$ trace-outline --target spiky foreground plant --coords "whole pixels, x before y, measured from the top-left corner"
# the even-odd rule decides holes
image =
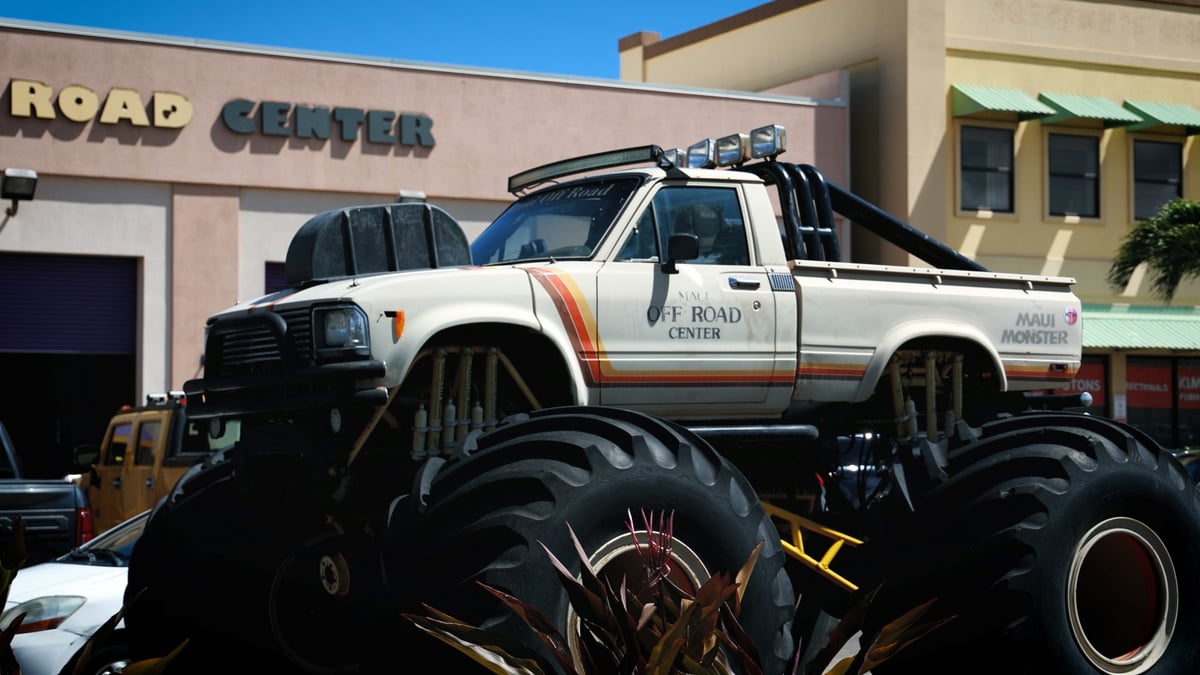
[[[548,618],[531,605],[485,584],[479,584],[520,617],[536,634],[563,673],[581,675],[763,675],[754,645],[737,621],[741,601],[739,590],[752,572],[762,545],[761,541],[733,579],[721,572],[706,581],[693,597],[670,581],[670,551],[673,527],[673,514],[661,514],[657,517],[641,513],[648,537],[645,546],[638,544],[646,579],[641,589],[630,589],[623,578],[615,589],[593,570],[573,531],[569,531],[582,565],[577,580],[551,551],[546,550],[580,622],[579,655],[572,655],[566,639]],[[507,635],[482,630],[424,604],[429,616],[402,614],[412,624],[463,653],[493,673],[512,675],[547,675],[557,670],[538,652]],[[954,617],[919,623],[934,601],[930,600],[888,623],[874,633],[860,635],[861,651],[855,656],[841,659],[827,675],[859,675],[892,659],[907,646]],[[859,633],[874,594],[866,593],[833,631],[806,671],[811,675],[822,673],[852,637]],[[628,514],[627,526],[632,534],[636,531],[632,514]]]
[[[573,530],[569,533],[580,559],[580,575],[577,580],[550,550],[546,550],[579,620],[578,654],[574,656],[553,623],[535,607],[486,584],[479,584],[520,617],[536,634],[564,672],[580,675],[653,675],[675,673],[702,675],[726,675],[735,671],[747,675],[761,675],[754,646],[737,621],[739,589],[754,569],[761,542],[735,577],[720,572],[704,583],[693,598],[669,579],[673,515],[640,514],[649,537],[636,547],[646,574],[642,588],[632,589],[623,578],[616,589],[595,573]],[[444,641],[496,673],[550,674],[556,671],[538,652],[503,635],[482,631],[427,606],[430,617],[405,614],[417,627]],[[631,512],[626,523],[631,533],[637,532]]]

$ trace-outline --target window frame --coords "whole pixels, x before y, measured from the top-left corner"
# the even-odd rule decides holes
[[[956,214],[961,216],[988,217],[997,216],[1015,218],[1018,210],[1017,170],[1017,150],[1018,122],[999,122],[971,119],[969,120],[955,120],[955,145],[954,168],[955,186],[954,205]],[[965,190],[963,149],[964,145],[964,132],[966,128],[1008,132],[1010,143],[1009,165],[1007,174],[1008,180],[1008,192],[1009,210],[1004,210],[986,207],[964,207]],[[1003,175],[1003,172],[997,171],[996,174]]]
[[[1099,222],[1103,216],[1102,174],[1103,164],[1102,158],[1103,150],[1103,130],[1051,126],[1045,128],[1043,138],[1044,150],[1043,154],[1044,166],[1043,176],[1044,214],[1048,220],[1062,222]],[[1052,210],[1053,197],[1052,180],[1055,176],[1052,172],[1052,143],[1055,136],[1065,137],[1070,136],[1088,138],[1095,142],[1095,176],[1091,178],[1094,188],[1094,214],[1068,212],[1056,213]],[[1072,177],[1087,179],[1086,174]]]
[[[1184,195],[1185,167],[1185,154],[1186,139],[1178,136],[1171,136],[1144,134],[1130,134],[1129,139],[1129,160],[1128,164],[1129,176],[1129,208],[1130,222],[1137,222],[1145,219],[1155,214],[1139,216],[1137,212],[1137,195],[1139,183],[1165,184],[1161,182],[1145,181],[1139,181],[1137,173],[1137,149],[1138,143],[1151,143],[1175,145],[1178,151],[1178,173],[1176,177],[1176,197],[1181,199]]]
[[[680,263],[744,267],[755,264],[755,252],[750,237],[744,192],[735,185],[695,182],[685,183],[667,183],[659,186],[649,197],[633,225],[618,241],[613,258],[613,262],[659,262],[665,259],[669,238],[678,224],[675,212],[697,206],[709,206],[719,214],[727,211],[731,214],[714,235],[713,243],[723,235],[741,235],[738,262],[722,262],[717,259],[704,257],[703,245],[700,258],[676,261]],[[640,229],[649,226],[653,234],[656,255],[650,258],[633,256],[630,251],[642,248],[636,245],[635,238],[646,236]],[[737,208],[731,209],[724,208],[731,205]]]

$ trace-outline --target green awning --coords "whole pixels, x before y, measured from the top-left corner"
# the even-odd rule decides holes
[[[1141,117],[1143,122],[1132,124],[1126,128],[1130,131],[1136,131],[1161,126],[1178,126],[1184,128],[1187,135],[1200,134],[1200,111],[1188,105],[1143,101],[1125,100],[1124,107]]]
[[[1159,307],[1096,305],[1085,304],[1082,309],[1083,347],[1097,349],[1139,349],[1200,350],[1200,311],[1190,307]]]
[[[972,116],[981,113],[1006,113],[1015,114],[1019,119],[1026,120],[1053,114],[1056,110],[1038,101],[1032,96],[1020,90],[956,84],[951,86],[951,110],[954,117]]]
[[[1049,93],[1039,93],[1038,100],[1054,108],[1054,114],[1040,119],[1042,124],[1052,124],[1076,119],[1099,120],[1107,127],[1135,124],[1143,121],[1141,117],[1111,100],[1102,97]]]

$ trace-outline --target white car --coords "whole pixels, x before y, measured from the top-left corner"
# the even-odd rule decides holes
[[[7,627],[21,612],[26,614],[12,643],[14,653],[23,675],[59,675],[68,664],[72,664],[93,634],[122,607],[127,578],[129,557],[149,515],[147,511],[127,520],[67,554],[51,561],[19,569],[11,584],[4,613],[0,617],[0,627]],[[128,662],[127,649],[120,633],[122,625],[118,624],[118,631],[103,644],[93,645],[91,657],[82,673],[93,675],[121,672]]]

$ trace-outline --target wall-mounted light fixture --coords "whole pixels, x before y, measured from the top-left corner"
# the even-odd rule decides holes
[[[32,200],[34,196],[38,179],[37,173],[32,169],[6,168],[0,180],[0,199],[11,200],[12,204],[6,211],[6,215],[13,216],[17,213],[19,202],[23,200]]]

